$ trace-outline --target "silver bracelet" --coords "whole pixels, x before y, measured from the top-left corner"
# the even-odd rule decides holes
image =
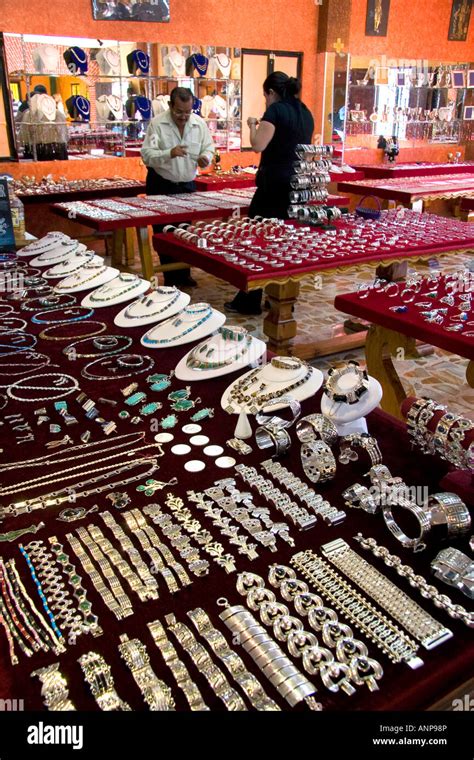
[[[137,639],[130,640],[126,634],[122,634],[120,637],[119,651],[122,658],[131,672],[135,681],[141,692],[146,703],[152,711],[175,711],[175,705],[171,690],[162,680],[158,678],[151,667],[149,657],[145,645]]]
[[[417,653],[419,648],[418,644],[380,612],[350,584],[332,568],[330,564],[310,550],[306,550],[293,556],[291,562],[316,589],[323,596],[331,601],[334,607],[343,614],[386,654],[389,659],[395,663],[405,662],[411,669],[416,669],[424,664]]]
[[[337,465],[333,454],[329,446],[321,440],[314,440],[302,445],[300,454],[303,469],[308,479],[313,483],[323,483],[335,477]]]
[[[447,538],[455,538],[463,535],[469,531],[471,527],[471,517],[468,509],[464,503],[456,494],[448,492],[443,492],[434,494],[429,497],[428,506],[430,513],[431,526],[446,525]]]
[[[316,688],[285,654],[277,642],[273,640],[266,630],[246,608],[240,605],[230,606],[226,599],[219,599],[217,603],[227,608],[219,615],[221,619],[237,639],[242,647],[250,656],[261,671],[284,699],[293,707],[316,693]]]
[[[337,441],[339,437],[336,426],[329,418],[322,414],[313,414],[305,417],[298,421],[296,427],[296,434],[299,440],[303,443],[309,442],[320,436],[321,439],[330,446],[334,445]]]
[[[288,428],[292,426],[299,417],[301,413],[301,405],[299,401],[290,395],[271,399],[262,406],[256,416],[256,421],[259,425],[271,428]],[[270,416],[263,414],[263,410],[276,405],[283,405],[281,404],[289,405],[292,416],[292,420],[285,420],[277,416]]]
[[[441,550],[431,563],[432,571],[438,579],[456,588],[471,599],[474,599],[474,562],[466,555],[462,552],[452,547]],[[471,623],[474,617],[474,613],[470,613]]]
[[[54,663],[50,665],[36,670],[31,673],[31,677],[37,676],[42,684],[41,693],[45,706],[51,711],[75,711],[76,709],[74,705],[69,698],[68,685],[65,678],[59,670],[60,663]]]
[[[386,526],[398,541],[406,548],[412,549],[415,552],[425,551],[426,547],[423,539],[429,531],[431,527],[430,515],[424,510],[413,502],[403,499],[399,499],[396,505],[411,512],[418,522],[420,530],[419,536],[411,538],[404,533],[393,517],[392,506],[386,503],[382,506],[382,513]]]
[[[343,539],[338,539],[320,547],[325,557],[355,583],[383,609],[402,625],[415,639],[419,640],[425,649],[430,650],[450,639],[453,635],[451,631],[443,626],[423,609],[406,594],[353,550]]]
[[[416,588],[424,599],[431,600],[437,608],[445,610],[451,618],[458,619],[470,628],[474,628],[474,612],[469,612],[460,605],[456,604],[445,594],[441,594],[435,586],[429,584],[427,580],[421,576],[416,574],[412,567],[403,563],[397,555],[391,554],[387,548],[379,545],[373,538],[366,538],[359,532],[354,538],[362,548],[372,552],[374,556],[381,559],[388,567],[392,567],[400,577],[406,578],[412,588]],[[440,576],[437,575],[433,567],[436,558],[432,563],[432,570],[439,579],[456,587],[456,583],[450,584],[450,567],[443,568],[440,564]],[[450,551],[445,549],[441,553],[441,560],[447,558],[443,552]],[[446,578],[444,573],[446,568]]]
[[[346,513],[334,507],[326,500],[298,477],[291,472],[279,462],[275,462],[270,459],[261,463],[261,467],[277,481],[280,485],[284,485],[289,492],[296,496],[310,509],[317,515],[322,517],[326,524],[333,526],[342,522],[346,517]]]
[[[260,450],[272,449],[272,456],[280,456],[286,453],[291,446],[291,439],[286,429],[278,426],[261,426],[256,429],[255,434],[255,438],[257,446]]]

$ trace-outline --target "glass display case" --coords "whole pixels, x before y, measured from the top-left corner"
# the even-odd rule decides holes
[[[194,95],[194,108],[207,122],[217,146],[224,151],[241,150],[241,84],[239,76],[238,51],[219,47],[206,47],[204,55],[194,51],[203,49],[196,46],[162,46],[157,44],[4,34],[9,84],[13,104],[14,124],[19,157],[26,160],[70,159],[113,156],[138,156],[149,120],[168,107],[169,94],[175,86],[189,87]],[[204,58],[207,62],[205,71],[197,66]]]
[[[323,138],[334,145],[336,155],[343,157],[347,149],[376,149],[395,137],[400,148],[419,148],[431,145],[466,145],[474,140],[474,63],[442,63],[431,61],[396,62],[382,58],[379,62],[360,56],[351,56],[345,53],[325,53],[325,85],[323,107]]]

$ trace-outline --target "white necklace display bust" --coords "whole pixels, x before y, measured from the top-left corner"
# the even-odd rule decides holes
[[[129,301],[148,290],[149,286],[149,282],[132,273],[120,273],[116,278],[96,289],[84,297],[81,303],[82,306],[97,308],[111,306]]]
[[[181,345],[201,339],[211,334],[225,323],[226,316],[206,303],[196,303],[188,306],[175,316],[157,325],[142,336],[141,343],[148,348],[164,348]]]
[[[242,411],[249,413],[256,413],[269,399],[286,395],[290,395],[297,400],[301,401],[315,394],[321,386],[323,381],[323,375],[321,371],[308,365],[295,357],[274,357],[270,363],[258,369],[250,370],[235,381],[225,390],[221,400],[221,407],[230,413],[238,414]],[[287,404],[283,403],[274,405],[273,410],[285,408]]]
[[[218,333],[209,337],[183,357],[176,367],[175,374],[178,379],[189,381],[196,381],[209,379],[232,373],[243,368],[249,364],[255,366],[266,350],[266,343],[250,336],[244,327],[226,326],[219,328]]]
[[[367,433],[367,425],[365,416],[375,409],[379,404],[382,398],[383,393],[381,385],[376,379],[369,376],[367,392],[362,395],[356,403],[350,404],[342,402],[336,402],[328,398],[327,394],[323,394],[321,400],[321,412],[332,420],[341,436],[352,433],[361,432]],[[347,392],[351,392],[356,386],[357,380],[354,375],[349,374],[342,376],[339,380],[339,387]]]
[[[104,265],[102,259],[100,264],[87,264],[78,271],[56,284],[53,291],[57,293],[79,292],[95,288],[112,280],[119,274],[119,270]]]
[[[93,251],[88,250],[78,253],[75,251],[63,259],[60,263],[55,265],[43,273],[42,276],[47,279],[58,279],[63,278],[77,271],[85,265],[89,263],[101,263],[102,261],[101,257],[95,255]]]
[[[150,293],[146,292],[142,297],[134,301],[117,314],[114,320],[115,324],[120,327],[133,327],[150,324],[162,321],[171,317],[184,309],[189,303],[191,299],[189,295],[180,291],[175,287],[160,286],[155,290]]]
[[[29,262],[30,266],[47,267],[65,260],[70,256],[76,253],[82,253],[87,250],[86,245],[75,240],[71,240],[69,241],[59,242],[57,246],[36,257]]]

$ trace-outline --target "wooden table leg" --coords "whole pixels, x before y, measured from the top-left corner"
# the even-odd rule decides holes
[[[397,356],[402,359],[418,357],[415,339],[377,325],[372,325],[368,331],[365,348],[368,374],[379,381],[382,386],[383,392],[381,403],[382,409],[398,418],[404,419],[400,409],[401,404],[406,397],[405,391],[392,361],[392,356]]]
[[[294,338],[297,332],[297,323],[293,315],[293,307],[299,295],[300,286],[298,282],[289,281],[285,283],[274,283],[266,286],[265,292],[270,303],[270,309],[264,321],[264,331],[268,338],[268,349],[279,355],[284,355],[291,352],[290,345],[291,339]]]
[[[126,263],[129,267],[133,265],[135,261],[135,246],[134,233],[133,228],[125,228],[125,253]]]
[[[143,276],[147,280],[151,280],[154,274],[154,271],[152,259],[152,250],[149,238],[148,227],[137,227],[136,229]]]
[[[112,265],[120,268],[122,265],[122,257],[124,241],[124,229],[118,229],[113,231],[112,236]]]

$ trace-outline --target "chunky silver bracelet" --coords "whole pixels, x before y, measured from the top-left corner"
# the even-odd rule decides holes
[[[130,711],[129,705],[120,698],[115,689],[110,667],[101,655],[91,651],[81,656],[78,660],[86,680],[90,687],[92,694],[101,710],[108,711]]]
[[[317,692],[316,688],[285,654],[277,642],[269,635],[267,631],[246,608],[240,605],[230,606],[226,599],[221,598],[216,602],[221,606],[225,606],[225,610],[220,614],[220,618],[252,659],[257,666],[292,708],[302,701],[307,702]],[[308,704],[313,709],[323,709],[312,702]]]
[[[423,540],[426,534],[430,531],[431,527],[430,514],[424,510],[412,501],[400,498],[397,502],[397,506],[401,507],[411,512],[417,520],[419,524],[420,531],[418,536],[411,538],[404,533],[395,520],[392,510],[392,505],[385,503],[382,507],[382,513],[386,526],[398,541],[406,548],[412,549],[415,552],[425,551],[426,545]]]
[[[224,674],[212,659],[206,648],[198,641],[189,627],[177,620],[173,613],[165,617],[167,627],[204,677],[213,691],[229,711],[247,711],[244,700],[230,684]]]
[[[469,531],[471,527],[471,518],[469,510],[461,499],[456,494],[447,492],[433,494],[429,497],[428,506],[430,513],[431,526],[441,525],[445,525],[447,534],[446,538],[455,538],[463,535]]]
[[[239,529],[236,525],[229,525],[230,521],[228,517],[223,516],[223,510],[214,506],[212,502],[206,499],[204,493],[197,493],[193,491],[188,491],[187,496],[188,500],[196,504],[197,509],[201,510],[207,518],[211,520],[213,525],[219,529],[222,535],[227,537],[230,544],[238,547],[238,553],[248,557],[249,560],[253,560],[259,557],[256,544],[252,543],[249,544],[247,537],[240,534]]]
[[[350,584],[332,568],[330,564],[310,550],[306,550],[294,555],[291,560],[291,564],[298,569],[309,582],[343,614],[383,651],[392,662],[397,663],[405,662],[410,668],[416,669],[424,664],[417,654],[419,648],[418,644],[380,612]]]
[[[448,547],[440,552],[431,563],[431,568],[436,577],[449,585],[453,586],[471,599],[474,599],[474,562],[466,555],[462,552],[452,547]],[[471,613],[471,618],[473,617],[473,613]]]
[[[36,670],[31,673],[31,677],[37,676],[42,684],[41,693],[45,706],[51,711],[75,711],[76,709],[74,705],[69,698],[68,685],[66,680],[59,670],[60,663],[54,663],[50,665]]]
[[[355,693],[355,689],[351,682],[350,668],[347,663],[336,662],[332,653],[324,647],[320,646],[315,634],[304,630],[302,622],[299,618],[290,615],[288,607],[281,603],[277,603],[275,595],[271,590],[265,588],[263,578],[253,573],[245,572],[239,575],[237,579],[237,591],[246,598],[246,605],[254,612],[258,612],[261,620],[264,625],[273,629],[273,633],[276,639],[285,643],[291,656],[301,658],[303,669],[310,675],[319,675],[325,687],[334,694],[341,689],[350,697]]]
[[[321,440],[314,440],[307,443],[303,443],[300,454],[302,466],[306,476],[312,483],[323,483],[334,478],[336,473],[336,461],[332,452],[329,446]]]
[[[197,608],[186,613],[198,632],[208,644],[214,654],[222,663],[247,696],[253,707],[259,711],[280,711],[279,707],[265,692],[262,686],[253,674],[249,672],[240,656],[230,648],[223,634],[215,628],[206,612],[201,608]]]
[[[320,547],[325,557],[357,585],[383,609],[402,625],[415,639],[419,640],[425,649],[430,650],[450,639],[453,635],[451,630],[447,629],[430,615],[393,583],[358,554],[342,539],[337,539]]]
[[[431,600],[436,607],[445,611],[452,618],[460,621],[470,628],[474,628],[474,612],[469,612],[462,606],[454,603],[447,595],[440,593],[436,587],[430,584],[426,579],[421,576],[416,574],[412,567],[402,563],[402,561],[397,555],[391,554],[387,548],[378,544],[374,538],[365,538],[362,534],[358,533],[354,538],[364,550],[371,551],[374,556],[381,559],[388,567],[392,567],[400,577],[407,579],[411,587],[416,588],[422,597],[425,599]],[[435,576],[444,580],[441,574]],[[432,568],[436,559],[432,563]]]
[[[299,420],[296,425],[296,434],[301,443],[306,443],[311,441],[319,436],[322,440],[330,446],[334,445],[337,441],[339,436],[336,426],[331,419],[322,414],[311,414]]]
[[[291,602],[300,616],[306,617],[310,626],[317,633],[321,633],[324,645],[334,650],[338,661],[349,666],[352,682],[359,686],[365,684],[371,692],[378,690],[377,681],[383,677],[383,669],[378,661],[368,656],[368,650],[365,644],[354,637],[351,628],[338,620],[338,616],[335,610],[324,605],[320,597],[310,592],[308,585],[302,580],[297,579],[295,571],[291,568],[281,564],[269,566],[268,579],[272,586],[278,588],[284,600]]]
[[[316,523],[316,517],[312,515],[304,508],[291,501],[288,495],[284,493],[279,489],[269,480],[258,474],[255,468],[240,464],[235,467],[235,470],[245,483],[255,488],[259,494],[269,501],[287,518],[301,530],[305,530],[313,527]]]
[[[280,485],[284,485],[286,489],[296,496],[310,509],[317,515],[322,517],[327,524],[333,526],[342,522],[346,517],[346,513],[334,507],[326,500],[298,477],[280,463],[269,459],[261,463],[261,468],[275,479]]]
[[[122,634],[120,637],[119,651],[122,658],[131,672],[135,681],[141,692],[146,703],[152,711],[175,711],[175,705],[171,690],[162,680],[158,678],[151,667],[149,657],[145,645],[137,639],[130,640],[126,634]]]

